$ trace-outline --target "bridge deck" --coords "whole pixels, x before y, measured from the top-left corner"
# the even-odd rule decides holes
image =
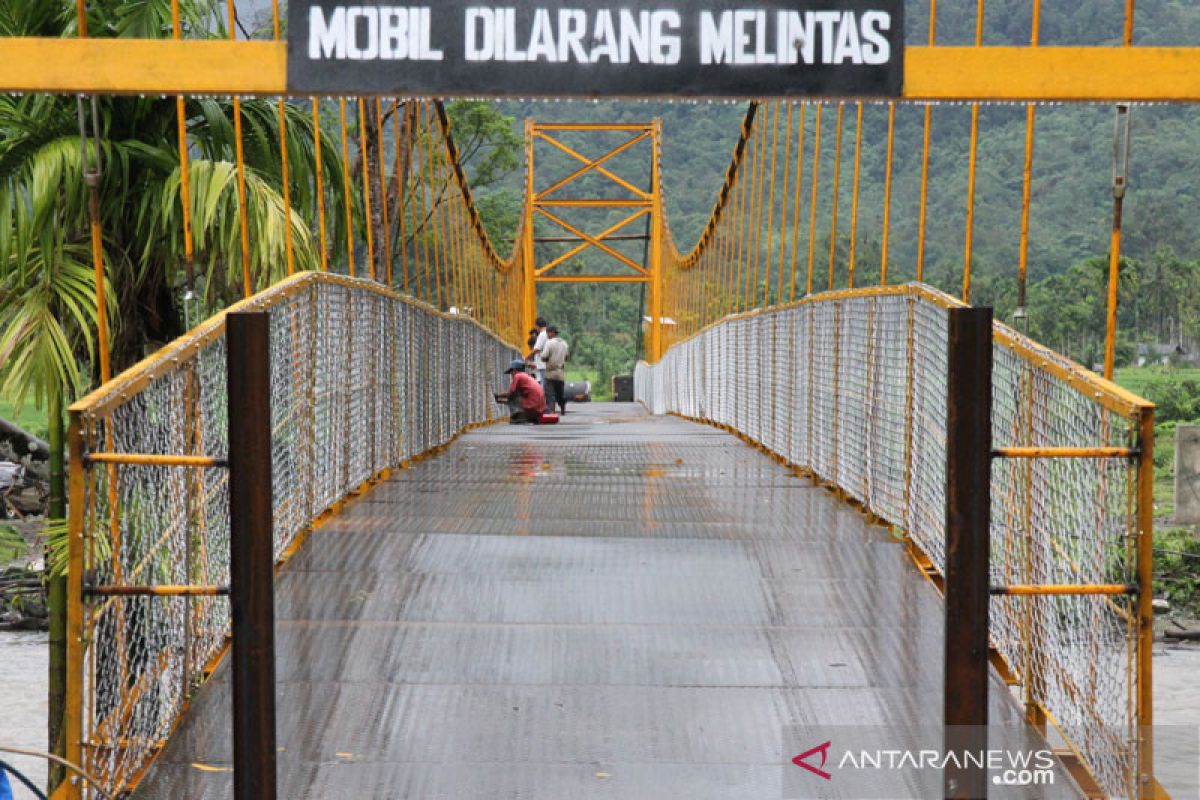
[[[631,405],[576,405],[558,427],[497,426],[470,433],[438,457],[396,474],[314,534],[277,582],[280,796],[287,798],[780,798],[788,750],[783,725],[940,724],[942,614],[938,594],[917,572],[887,531],[726,433],[675,419],[650,417]],[[223,798],[231,796],[228,678],[224,667],[199,695],[188,717],[140,788],[141,798]],[[993,717],[1014,718],[1015,710],[998,680],[993,691]]]

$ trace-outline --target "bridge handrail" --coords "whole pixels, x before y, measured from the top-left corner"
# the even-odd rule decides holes
[[[227,473],[222,468],[227,445],[223,311],[70,407],[67,738],[69,759],[86,767],[114,795],[135,786],[181,719],[195,690],[216,668],[227,650],[229,542]],[[328,273],[302,273],[230,308],[271,313],[274,552],[282,564],[334,508],[391,469],[438,451],[464,430],[496,419],[492,396],[517,350],[469,316],[445,313],[372,282]]]
[[[1137,797],[1152,777],[1150,657],[1152,640],[1151,581],[1153,405],[998,322],[994,327],[993,440],[997,455],[992,468],[992,585],[1067,586],[1063,594],[995,595],[991,601],[993,661],[1024,702],[1030,723],[1056,726],[1097,787],[1110,796]],[[730,429],[877,516],[907,545],[918,564],[939,586],[945,569],[946,311],[962,303],[926,285],[910,284],[819,293],[788,304],[726,316],[672,346],[657,365],[638,364],[635,395],[655,413],[671,413]],[[1131,585],[1135,594],[1115,592]]]

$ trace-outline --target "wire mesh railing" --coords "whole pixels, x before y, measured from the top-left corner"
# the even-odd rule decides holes
[[[224,313],[71,407],[71,617],[74,642],[68,711],[69,739],[79,750],[76,759],[114,795],[133,786],[172,732],[194,691],[224,656],[229,628],[229,508],[228,473],[219,467],[227,453],[228,431]],[[265,310],[270,314],[274,553],[283,560],[323,514],[377,475],[445,445],[461,431],[495,418],[492,395],[516,351],[472,319],[440,312],[366,280],[306,272],[236,306],[236,310]]]
[[[994,336],[991,561],[992,586],[1063,587],[1060,593],[994,594],[991,603],[991,642],[997,665],[1026,706],[1028,721],[1041,727],[1050,721],[1106,796],[1138,797],[1150,787],[1150,558],[1153,406],[996,322]],[[919,563],[940,579],[946,568],[946,491],[948,310],[960,302],[919,284],[813,294],[799,302],[725,318],[672,347],[657,365],[639,364],[635,377],[635,397],[656,414],[671,413],[728,428],[831,487],[889,525],[908,542]]]

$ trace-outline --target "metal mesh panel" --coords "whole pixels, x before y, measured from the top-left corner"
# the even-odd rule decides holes
[[[1045,709],[1089,758],[1089,765],[1102,788],[1117,796],[1135,789],[1137,720],[1128,699],[1136,690],[1135,638],[1137,610],[1131,597],[1065,596],[1059,597],[995,598],[992,603],[993,639],[1009,663],[1024,676],[1028,699]],[[999,460],[993,468],[992,582],[1036,584],[1136,584],[1134,551],[1136,463],[1119,459]],[[998,343],[994,349],[995,372],[993,437],[997,446],[1133,447],[1137,433],[1135,419],[1111,411],[1048,370],[1045,365],[1069,366],[1069,362],[1048,358],[1038,363]]]
[[[318,515],[376,474],[446,442],[466,426],[492,419],[491,396],[515,350],[466,317],[450,317],[364,281],[311,273],[281,284],[246,304],[270,313],[274,548],[281,557]],[[85,765],[115,794],[130,786],[165,741],[190,695],[221,656],[229,627],[229,604],[224,597],[85,597],[84,736]],[[95,463],[84,473],[83,557],[88,584],[99,586],[226,586],[229,581],[228,477],[225,470],[170,466],[113,466]],[[87,452],[226,456],[228,434],[223,317],[202,326],[138,372],[125,374],[73,408],[73,423]]]
[[[909,299],[912,317],[909,348],[912,372],[908,390],[911,394],[907,440],[908,457],[907,532],[943,575],[945,567],[944,523],[945,519],[946,406],[947,322],[945,313],[940,308]]]
[[[866,502],[866,455],[867,384],[871,363],[868,339],[873,321],[873,304],[870,298],[851,299],[836,306],[838,331],[836,354],[836,384],[833,391],[836,398],[836,409],[834,437],[837,443],[835,450],[836,483],[855,499]]]
[[[810,351],[811,355],[811,375],[809,385],[810,416],[808,421],[811,467],[817,476],[826,480],[833,480],[835,476],[835,457],[836,397],[838,308],[835,303],[812,305],[810,312],[812,318]]]
[[[913,286],[819,295],[790,306],[727,319],[670,349],[657,366],[638,365],[636,397],[657,413],[680,413],[731,426],[863,503],[866,509],[904,532],[920,556],[944,575],[947,414],[948,311],[956,302],[925,287]],[[1115,797],[1137,794],[1138,658],[1137,607],[1128,595],[993,597],[991,637],[1019,684],[1032,715],[1052,718],[1104,790]],[[992,583],[999,585],[1136,585],[1138,458],[995,458],[992,473]],[[993,379],[994,447],[1135,448],[1142,403],[1073,364],[997,323]],[[721,368],[746,347],[759,355],[739,359],[729,379]],[[695,400],[680,404],[675,387],[694,386]],[[696,364],[708,364],[707,376],[697,375]]]
[[[906,418],[910,365],[908,350],[910,307],[908,303],[876,301],[873,306],[872,328],[870,332],[871,354],[868,377],[869,399],[866,464],[867,504],[885,519],[898,521],[905,520],[907,435]]]

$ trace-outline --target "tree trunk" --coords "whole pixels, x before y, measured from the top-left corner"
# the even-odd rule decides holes
[[[394,233],[390,234],[397,243],[394,257],[402,272],[401,289],[409,293],[408,259],[406,255],[411,226],[408,215],[408,188],[411,170],[412,130],[412,119],[414,107],[411,102],[404,102],[402,106],[399,140],[400,148],[398,161],[394,166],[394,183],[400,196],[397,201],[397,213],[392,223]]]
[[[380,163],[379,126],[380,120],[374,100],[360,99],[365,105],[364,114],[365,124],[364,139],[366,152],[362,154],[362,160],[364,185],[370,193],[371,200],[369,225],[374,257],[373,269],[376,280],[385,283],[387,274],[386,251],[384,242],[383,213],[383,205],[386,201],[386,195],[381,196],[379,189]]]

